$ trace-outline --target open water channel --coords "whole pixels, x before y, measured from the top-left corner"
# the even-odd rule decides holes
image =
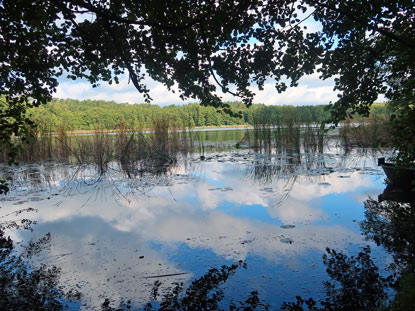
[[[377,158],[388,153],[369,149],[357,149],[347,152],[334,144],[326,146],[323,153],[287,152],[265,154],[246,149],[205,149],[202,160],[200,152],[183,157],[164,174],[155,175],[147,174],[128,179],[115,162],[104,176],[99,176],[93,167],[54,163],[26,164],[15,167],[1,166],[2,174],[10,179],[11,189],[9,194],[0,198],[1,223],[22,219],[33,221],[32,230],[7,229],[19,252],[30,242],[44,238],[44,244],[30,256],[30,264],[36,267],[43,264],[60,268],[59,287],[65,290],[75,289],[82,294],[80,300],[68,303],[71,310],[99,310],[106,299],[110,307],[130,300],[133,308],[141,309],[151,300],[151,290],[156,281],[161,295],[171,292],[178,285],[186,289],[191,282],[223,266],[239,265],[218,287],[224,292],[219,305],[226,307],[246,300],[253,291],[257,291],[259,299],[272,310],[280,307],[283,302],[294,301],[296,296],[311,297],[316,300],[325,298],[324,283],[329,277],[322,259],[327,247],[354,256],[366,245],[370,245],[372,258],[382,274],[392,259],[383,249],[365,238],[360,229],[360,222],[365,219],[364,202],[370,198],[376,199],[385,187],[383,171],[377,167]],[[12,212],[30,209],[17,215]]]

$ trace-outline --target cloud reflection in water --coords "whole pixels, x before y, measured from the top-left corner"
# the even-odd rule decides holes
[[[29,201],[19,206],[36,208],[40,211],[33,216],[38,222],[34,233],[39,236],[48,232],[52,233],[52,243],[49,249],[44,251],[39,260],[62,267],[62,282],[68,285],[81,287],[88,305],[95,306],[102,304],[102,296],[115,300],[128,297],[140,302],[146,302],[153,280],[144,277],[176,273],[189,273],[169,278],[166,287],[176,280],[187,281],[196,273],[207,270],[211,263],[202,260],[196,271],[189,270],[191,257],[178,262],[168,252],[181,251],[184,245],[195,254],[205,249],[224,261],[246,260],[250,262],[266,260],[269,267],[283,267],[288,270],[296,268],[310,252],[323,253],[326,248],[347,249],[351,244],[358,245],[365,243],[355,229],[358,224],[333,222],[333,208],[325,198],[333,194],[350,199],[359,191],[368,189],[372,192],[378,186],[373,180],[373,176],[354,169],[324,175],[298,176],[291,182],[292,175],[265,181],[251,179],[244,173],[245,163],[213,160],[201,163],[197,170],[188,174],[180,168],[171,174],[160,179],[127,180],[117,177],[107,177],[98,182],[84,185],[80,188],[73,181],[63,189],[55,185],[44,195],[50,196],[49,200]],[[342,209],[346,215],[351,206],[342,206],[339,201],[336,210]],[[28,239],[30,234],[20,232],[16,239]],[[6,209],[12,207],[12,202],[2,202]],[[67,194],[51,196],[52,192]],[[294,225],[291,227],[280,227],[284,224]],[[265,287],[269,279],[262,279]],[[269,270],[270,276],[278,272]]]

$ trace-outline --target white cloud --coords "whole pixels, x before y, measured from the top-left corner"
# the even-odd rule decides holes
[[[144,96],[138,92],[129,80],[127,75],[125,74],[121,76],[120,75],[119,84],[114,83],[111,85],[103,81],[98,87],[94,88],[85,80],[61,80],[56,92],[54,96],[58,98],[68,98],[82,100],[89,99],[113,101],[120,103],[124,103],[127,102],[131,104],[140,103],[144,103]],[[173,87],[174,93],[161,84],[148,77],[145,78],[145,83],[150,90],[150,95],[153,99],[153,103],[161,105],[178,104],[186,103],[180,99],[177,87]]]
[[[279,95],[272,84],[266,84],[263,91],[259,91],[256,96],[255,101],[259,103],[263,103],[267,105],[306,105],[327,104],[331,101],[336,100],[336,93],[333,92],[332,87],[324,86],[315,87],[311,87],[307,85],[301,85],[297,87],[292,87],[287,89],[287,91]]]
[[[327,104],[331,101],[336,101],[336,93],[332,90],[333,81],[329,80],[323,81],[318,78],[318,73],[301,78],[299,87],[289,87],[286,92],[279,95],[275,89],[273,81],[267,81],[264,86],[264,90],[260,91],[254,85],[250,88],[256,95],[254,101],[256,103],[262,103],[268,105],[304,105]],[[54,97],[61,98],[69,98],[82,100],[87,99],[98,99],[119,102],[127,102],[131,104],[144,102],[144,98],[135,88],[132,83],[129,82],[127,74],[120,76],[120,83],[110,85],[103,81],[98,87],[94,88],[85,80],[61,80]],[[160,83],[156,82],[147,76],[144,80],[149,89],[154,104],[162,105],[167,105],[174,104],[178,105],[196,101],[191,99],[185,101],[181,100],[177,85],[172,88],[175,93],[168,90],[165,86]],[[222,97],[224,101],[239,101],[240,99],[229,94],[224,94],[218,90],[217,94]]]

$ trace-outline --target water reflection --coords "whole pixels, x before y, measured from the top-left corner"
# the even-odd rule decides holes
[[[415,190],[410,188],[403,188],[399,186],[397,186],[393,184],[388,184],[383,193],[379,195],[379,201],[388,201],[386,200],[404,203],[415,203]]]
[[[146,304],[155,277],[162,281],[161,292],[168,293],[177,282],[183,282],[184,287],[192,280],[200,278],[210,269],[242,260],[248,264],[226,282],[223,292],[226,297],[247,302],[253,290],[258,290],[259,296],[274,308],[290,297],[305,293],[322,298],[323,284],[325,267],[321,257],[327,247],[343,251],[348,254],[367,244],[360,235],[358,223],[364,217],[360,198],[381,192],[382,172],[364,156],[349,162],[339,153],[318,154],[313,161],[311,155],[299,155],[295,158],[286,155],[272,156],[240,151],[236,153],[218,153],[207,156],[205,161],[200,161],[198,155],[186,160],[186,166],[179,164],[160,176],[140,174],[128,179],[119,169],[109,169],[106,175],[98,176],[88,167],[81,168],[66,166],[60,170],[53,166],[53,175],[47,166],[39,167],[36,179],[49,180],[43,183],[32,182],[26,171],[33,168],[22,168],[23,177],[13,171],[17,185],[1,203],[3,215],[19,208],[33,208],[39,211],[31,218],[38,223],[34,228],[34,235],[40,238],[50,231],[52,244],[34,258],[34,262],[58,266],[61,270],[61,282],[70,288],[79,286],[84,294],[84,309],[100,308],[104,300],[108,299],[115,304],[130,299],[139,307]],[[26,241],[32,238],[32,233],[11,231],[14,241]],[[380,262],[385,261],[385,254],[373,243],[369,243]],[[278,170],[268,174],[264,166]],[[302,287],[303,291],[299,293],[295,290]]]
[[[63,291],[59,285],[60,269],[54,266],[43,264],[36,268],[31,267],[27,262],[26,258],[29,258],[48,243],[48,236],[35,242],[32,241],[20,255],[16,254],[14,250],[15,246],[10,238],[6,237],[2,227],[0,225],[0,305],[2,310],[66,310],[76,306],[80,298],[80,294],[77,290]]]
[[[408,203],[402,203],[391,201],[380,202],[372,199],[365,202],[365,219],[361,224],[362,231],[368,240],[374,241],[378,245],[382,245],[387,251],[393,255],[394,261],[394,267],[403,271],[415,268],[415,237],[413,233],[415,232],[415,205]]]
[[[324,283],[326,297],[322,300],[318,302],[312,298],[305,299],[298,295],[295,302],[283,302],[281,309],[286,311],[317,310],[325,311],[334,310],[354,311],[361,310],[377,311],[384,309],[387,298],[386,288],[388,287],[389,280],[381,276],[379,269],[374,263],[371,257],[371,251],[369,247],[365,247],[355,256],[348,256],[341,252],[338,252],[332,249],[327,249],[327,253],[323,257],[323,261],[327,268],[327,273],[330,279]]]
[[[370,198],[365,203],[365,218],[360,225],[363,233],[368,241],[374,241],[378,246],[382,246],[394,258],[388,270],[382,274],[379,266],[375,264],[374,257],[369,246],[363,247],[357,255],[348,255],[329,248],[323,258],[330,279],[324,283],[326,293],[326,297],[318,303],[312,298],[303,298],[298,296],[294,302],[285,302],[282,306],[282,310],[408,310],[413,309],[415,281],[415,254],[413,233],[415,228],[415,208],[413,204],[388,201],[381,202]],[[388,300],[392,288],[396,293]]]
[[[413,212],[413,206],[393,202],[381,203],[370,198],[365,202],[366,218],[361,224],[362,229],[368,240],[374,240],[378,245],[382,245],[393,255],[394,261],[390,275],[384,275],[374,261],[373,255],[369,246],[362,247],[356,255],[347,255],[341,252],[328,248],[323,256],[323,260],[329,279],[324,282],[325,298],[319,300],[297,296],[294,302],[283,302],[280,309],[285,311],[316,310],[324,311],[335,310],[409,310],[413,307],[414,269],[413,245],[412,236],[414,223]],[[155,305],[151,302],[146,305],[145,310],[265,310],[269,310],[269,305],[261,300],[261,296],[255,289],[244,302],[240,300],[238,306],[232,301],[227,308],[220,307],[220,303],[224,297],[224,292],[221,287],[227,280],[229,276],[235,272],[237,264],[220,269],[212,269],[201,278],[194,281],[184,293],[182,285],[178,285],[166,294],[160,302]],[[153,293],[153,300],[157,299],[159,287],[162,283],[158,281],[154,284]],[[392,299],[388,299],[390,288],[394,288],[397,292]]]
[[[327,248],[323,260],[329,279],[323,282],[325,294],[323,299],[296,297],[294,302],[284,301],[279,310],[409,310],[413,304],[414,267],[413,230],[415,222],[413,205],[393,202],[379,202],[369,198],[365,203],[365,220],[361,222],[362,231],[368,240],[372,240],[383,246],[393,255],[394,264],[390,266],[391,275],[384,275],[376,264],[369,246],[363,246],[356,255],[349,255],[331,248]],[[103,293],[101,287],[112,283],[113,287],[128,280],[128,275],[134,275],[135,271],[127,271],[125,263],[121,266],[108,261],[108,257],[101,258],[105,263],[97,264],[96,259],[102,257],[97,253],[102,246],[105,252],[124,252],[128,234],[114,241],[118,248],[109,250],[105,249],[106,243],[87,241],[86,236],[90,239],[88,226],[93,226],[100,239],[113,238],[117,235],[112,232],[104,232],[97,227],[107,227],[91,219],[84,219],[85,225],[77,225],[78,230],[75,237],[70,224],[59,224],[62,233],[66,233],[76,240],[85,240],[78,248],[87,245],[96,247],[96,251],[87,258],[78,258],[77,267],[83,267],[89,278],[94,276],[89,274],[97,266],[105,271],[113,269],[107,273],[107,279],[100,284],[96,278],[91,281],[98,287],[90,289],[92,293],[101,292],[97,299],[100,309],[109,311],[134,308],[140,305],[147,311],[156,310],[267,310],[271,308],[268,301],[262,299],[262,293],[253,286],[251,292],[243,299],[233,296],[223,306],[222,301],[226,298],[226,283],[232,280],[239,267],[248,268],[247,262],[241,260],[236,264],[225,265],[220,268],[213,268],[186,286],[183,279],[166,287],[163,278],[186,274],[177,272],[159,270],[157,275],[133,279],[131,286],[121,286],[124,290],[141,285],[146,280],[157,278],[153,283],[147,282],[140,290],[147,291],[151,288],[151,294],[143,302],[120,299],[115,299],[113,293],[109,291],[110,297]],[[13,245],[10,239],[6,239],[1,231],[0,257],[2,278],[2,305],[12,310],[29,310],[58,310],[80,308],[80,294],[76,292],[65,293],[57,283],[61,272],[54,266],[43,266],[27,274],[27,267],[20,257],[12,256]],[[32,256],[39,252],[40,248],[48,248],[57,242],[50,241],[50,236],[47,235],[36,243],[30,243],[26,253]],[[55,256],[55,264],[62,264],[58,261],[72,254],[54,254],[50,252],[49,256]],[[388,300],[388,289],[392,286],[398,292],[392,300]],[[140,251],[139,260],[145,261],[151,254]],[[85,286],[83,294],[90,298],[91,294]],[[79,275],[73,275],[74,280],[83,280]],[[71,284],[65,277],[62,282],[67,285]],[[126,258],[127,253],[115,258]],[[147,264],[154,263],[154,257]],[[131,262],[126,266],[131,270]],[[92,247],[87,247],[90,253]],[[124,270],[119,268],[124,265]]]

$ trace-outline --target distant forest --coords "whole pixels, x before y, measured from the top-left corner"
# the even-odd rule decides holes
[[[98,125],[100,129],[109,130],[118,129],[123,122],[127,128],[134,129],[149,128],[154,119],[165,117],[175,123],[177,127],[189,127],[222,126],[265,124],[285,124],[289,122],[300,123],[320,123],[328,118],[329,114],[325,105],[309,106],[268,106],[261,104],[255,104],[248,108],[243,103],[233,102],[228,103],[235,112],[242,111],[242,117],[233,117],[223,112],[218,112],[214,107],[206,107],[196,104],[160,106],[152,104],[132,104],[123,103],[119,104],[113,101],[91,100],[55,99],[49,103],[31,110],[29,114],[31,119],[41,126],[44,130],[55,131],[60,127],[64,126],[66,130],[72,131],[87,130],[94,130]],[[389,114],[385,104],[374,104],[372,111],[377,114]]]

